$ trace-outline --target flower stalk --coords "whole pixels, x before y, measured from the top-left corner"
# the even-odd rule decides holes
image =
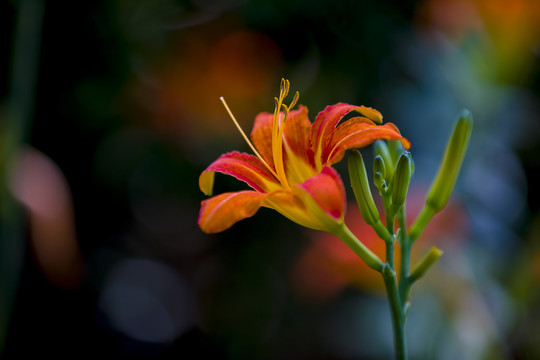
[[[412,226],[408,227],[406,215],[406,199],[414,167],[411,154],[396,143],[387,144],[378,140],[375,145],[375,155],[373,167],[373,181],[382,198],[386,221],[385,231],[379,230],[375,224],[380,224],[380,214],[375,205],[369,186],[363,158],[359,152],[354,151],[349,154],[349,174],[354,192],[363,220],[371,226],[386,245],[386,262],[382,264],[382,269],[377,267],[383,278],[389,303],[393,328],[396,360],[408,360],[405,325],[410,307],[410,295],[413,284],[420,280],[442,255],[443,251],[436,247],[432,247],[420,262],[416,264],[411,273],[411,254],[413,245],[435,213],[441,211],[447,203],[458,176],[468,144],[472,127],[472,115],[464,109],[458,120],[449,141],[438,173],[427,195],[424,208]],[[394,254],[396,241],[401,252],[401,266],[398,280],[394,263]],[[395,231],[396,218],[399,227]]]
[[[377,255],[376,255],[359,240],[348,228],[344,223],[343,225],[333,233],[338,237],[354,252],[370,267],[378,272],[382,272],[384,267],[382,262]]]

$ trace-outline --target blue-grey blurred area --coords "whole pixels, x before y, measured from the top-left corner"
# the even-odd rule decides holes
[[[308,106],[311,122],[326,105],[344,102],[376,108],[410,140],[415,167],[408,203],[412,222],[435,174],[456,118],[463,108],[471,110],[475,120],[470,144],[452,199],[418,243],[416,262],[433,242],[446,252],[424,279],[413,288],[407,340],[411,359],[540,359],[540,190],[540,3],[536,0],[306,1],[302,0],[142,0],[77,1],[13,0],[0,3],[2,49],[0,79],[0,352],[6,360],[30,357],[81,358],[222,359],[307,360],[388,359],[393,357],[391,320],[387,303],[369,269],[359,268],[338,250],[316,250],[322,235],[300,227],[267,208],[221,233],[207,236],[196,226],[201,201],[207,197],[198,189],[198,175],[221,154],[233,150],[251,152],[218,99],[223,96],[248,134],[257,113],[272,110],[282,76],[291,81],[291,91],[300,91],[299,103]],[[247,188],[234,178],[216,175],[215,194]],[[337,165],[352,200],[346,167]],[[374,235],[359,228],[357,236],[366,243]],[[370,148],[365,161],[371,166]]]

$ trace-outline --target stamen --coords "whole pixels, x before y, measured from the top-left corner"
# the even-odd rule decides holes
[[[237,128],[243,137],[254,153],[262,162],[271,173],[277,178],[279,178],[277,174],[268,164],[259,153],[249,139],[242,129],[238,122],[232,113],[226,102],[223,97],[220,97],[220,99],[227,111]]]
[[[282,78],[281,82],[279,99],[275,97],[275,106],[272,129],[272,153],[275,167],[278,179],[284,188],[290,188],[285,173],[283,158],[283,133],[284,129],[283,126],[289,110],[283,103],[284,98],[286,97],[289,91],[290,84],[288,80]],[[280,110],[282,107],[285,109],[283,119],[280,120]]]
[[[299,98],[299,92],[297,91],[294,96],[292,101],[288,108],[289,108],[289,110],[293,108],[296,104]]]
[[[290,86],[290,84],[289,80],[285,79],[282,78],[281,82],[280,91],[280,99],[283,100],[288,94]]]

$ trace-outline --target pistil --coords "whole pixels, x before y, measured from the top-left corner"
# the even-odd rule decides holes
[[[259,153],[249,139],[234,116],[223,97],[220,97],[220,99],[227,111],[233,122],[243,137],[254,153],[259,159],[273,175],[277,178],[278,178],[278,176],[274,170],[272,168],[264,159]]]

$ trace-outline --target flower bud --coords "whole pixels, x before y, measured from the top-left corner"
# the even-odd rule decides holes
[[[385,163],[383,159],[380,155],[377,155],[374,160],[373,167],[373,172],[374,174],[379,172],[384,177],[386,174],[386,170]]]
[[[426,274],[426,273],[431,267],[442,255],[443,251],[435,246],[433,246],[422,260],[418,264],[412,272],[410,276],[410,282],[414,282],[418,280]]]
[[[390,151],[386,142],[387,141],[379,140],[375,142],[374,146],[375,162],[378,156],[383,160],[383,164],[385,165],[385,174],[384,172],[383,177],[389,184],[393,176],[394,170],[394,161],[392,158]]]
[[[386,182],[385,179],[386,171],[385,164],[383,158],[379,155],[377,155],[374,160],[373,169],[374,180],[374,184],[381,194],[381,195],[386,192],[387,188]]]
[[[400,141],[386,141],[387,146],[390,154],[391,156],[395,163],[395,161],[402,153],[406,151],[404,147],[402,145]]]
[[[457,121],[452,134],[449,140],[437,175],[431,187],[426,199],[426,205],[430,207],[436,212],[440,211],[447,203],[456,182],[468,145],[472,129],[473,121],[472,114],[467,110],[463,110]]]
[[[380,221],[379,213],[373,199],[370,188],[366,170],[361,153],[357,150],[354,150],[349,153],[348,164],[351,183],[362,217],[367,224],[372,225]]]
[[[404,152],[400,156],[396,165],[393,182],[394,180],[392,191],[392,206],[394,206],[396,211],[404,204],[408,191],[411,175],[412,166],[411,165],[411,156],[409,152]]]
[[[376,187],[379,191],[379,194],[382,196],[386,194],[388,190],[388,187],[386,182],[382,174],[383,173],[377,172],[374,175],[374,183]]]

